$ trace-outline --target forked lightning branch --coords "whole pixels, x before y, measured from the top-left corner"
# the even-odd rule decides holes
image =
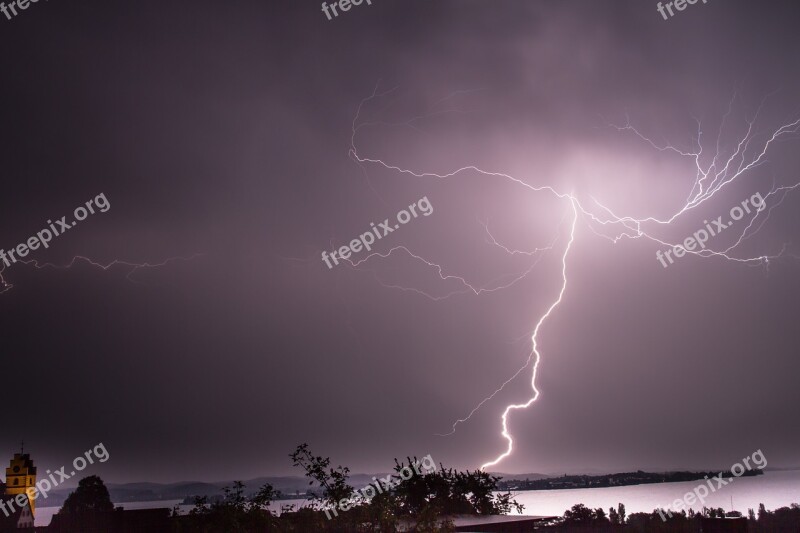
[[[393,226],[388,218],[376,226],[374,222],[370,223],[370,231],[361,234],[358,238],[354,239],[348,244],[336,249],[329,254],[325,251],[322,252],[322,260],[330,269],[339,264],[339,260],[348,261],[352,254],[359,253],[363,250],[370,251],[373,244],[378,240],[382,239],[420,215],[426,217],[433,213],[433,208],[426,196],[397,213],[396,218],[397,222]]]

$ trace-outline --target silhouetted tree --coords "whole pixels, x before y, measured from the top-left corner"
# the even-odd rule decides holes
[[[576,504],[570,509],[564,512],[564,517],[565,523],[570,524],[580,523],[582,522],[587,523],[593,521],[594,517],[594,514],[591,509],[582,504]]]
[[[305,475],[310,479],[309,485],[317,484],[321,488],[324,502],[333,507],[338,506],[341,500],[351,498],[355,490],[346,482],[349,476],[350,468],[344,467],[330,468],[330,458],[325,458],[311,454],[307,443],[303,443],[290,455],[294,466],[300,466],[305,471]]]
[[[270,484],[264,484],[254,497],[248,500],[244,493],[245,485],[240,481],[234,481],[233,485],[224,487],[223,492],[225,496],[222,501],[209,504],[206,496],[196,497],[194,507],[189,513],[186,522],[186,531],[215,533],[221,531],[241,533],[255,531],[278,531],[278,525],[269,508],[270,503],[279,495]]]
[[[408,458],[408,465],[395,459],[395,474],[380,481],[381,490],[358,492],[348,484],[349,469],[345,467],[330,468],[330,459],[313,455],[306,444],[301,444],[291,455],[294,465],[303,468],[312,485],[317,485],[323,494],[311,507],[320,518],[315,522],[312,514],[307,513],[292,520],[303,520],[303,530],[360,532],[373,531],[387,532],[396,531],[400,520],[409,520],[417,532],[441,532],[452,531],[453,526],[447,515],[456,514],[471,514],[492,515],[508,513],[513,507],[521,512],[523,506],[512,500],[510,492],[497,494],[499,478],[482,471],[458,471],[441,467],[437,470],[422,472],[420,460]],[[415,471],[410,477],[401,475],[405,469]],[[342,500],[346,503],[347,511],[341,509]],[[325,514],[319,513],[322,509],[328,510]]]
[[[763,503],[759,503],[758,514],[758,520],[760,521],[766,518],[770,515],[769,514],[765,507]]]
[[[77,489],[68,496],[58,514],[82,514],[92,512],[106,512],[114,510],[109,493],[101,478],[97,476],[93,475],[80,480]]]

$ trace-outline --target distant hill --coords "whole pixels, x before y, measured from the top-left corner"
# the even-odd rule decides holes
[[[536,473],[520,474],[516,474],[496,473],[492,472],[492,475],[501,477],[504,480],[526,480],[524,479],[536,480],[548,478],[553,477],[557,477],[556,475],[552,475]]]
[[[223,495],[223,487],[232,485],[233,481],[219,482],[208,482],[185,481],[165,484],[146,482],[140,482],[121,484],[107,483],[112,500],[116,503],[167,500],[182,500],[188,497],[199,496],[207,496],[211,498]],[[286,476],[282,477],[261,477],[244,481],[245,489],[245,494],[253,494],[266,483],[270,483],[275,489],[281,492],[284,498],[295,497],[302,498],[311,487],[307,478],[296,476]],[[351,474],[349,482],[355,489],[360,489],[373,482],[373,477],[385,477],[388,473],[374,475],[360,474]],[[65,490],[63,495],[53,493],[54,501],[59,500],[57,505],[63,502],[70,490]]]
[[[587,488],[599,488],[658,483],[668,483],[701,480],[708,478],[712,478],[718,474],[723,475],[726,479],[735,477],[731,471],[715,472],[693,472],[689,471],[657,473],[637,471],[596,476],[586,475],[551,477],[537,480],[529,479],[504,479],[498,482],[498,489],[503,490],[549,490]],[[746,470],[741,476],[746,477],[755,476],[764,474],[761,470]]]

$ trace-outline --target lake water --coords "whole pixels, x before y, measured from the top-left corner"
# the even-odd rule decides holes
[[[554,515],[563,515],[564,511],[578,502],[592,508],[602,507],[607,513],[609,507],[616,507],[619,502],[625,504],[627,515],[636,512],[651,512],[657,507],[666,508],[676,499],[682,499],[686,493],[692,491],[699,485],[700,481],[653,484],[603,488],[551,490],[545,491],[524,491],[516,493],[515,499],[525,505],[524,514],[549,516]],[[731,510],[731,499],[734,509],[746,514],[749,507],[757,511],[760,502],[769,510],[800,502],[800,469],[791,471],[767,472],[760,476],[738,478],[710,494],[706,499],[706,507],[721,507],[727,511]],[[702,510],[703,504],[690,506],[696,511]]]
[[[561,515],[574,504],[581,503],[591,508],[602,507],[607,513],[609,507],[616,507],[619,502],[624,503],[628,515],[637,512],[651,512],[658,507],[666,508],[674,501],[699,485],[699,480],[689,482],[652,484],[619,487],[536,491],[522,491],[515,494],[515,499],[525,505],[524,514],[544,516]],[[734,478],[734,481],[712,493],[706,499],[706,506],[731,510],[731,499],[734,509],[746,514],[749,507],[757,511],[760,502],[770,510],[800,502],[800,469],[790,471],[768,472],[758,477]],[[164,500],[160,501],[115,504],[127,509],[172,508],[181,500]],[[43,507],[36,510],[36,526],[47,526],[59,507]],[[276,501],[271,507],[275,512],[287,504],[303,505],[305,499]],[[186,512],[191,509],[192,505],[180,505],[181,511]],[[699,511],[703,505],[693,505],[694,511]]]

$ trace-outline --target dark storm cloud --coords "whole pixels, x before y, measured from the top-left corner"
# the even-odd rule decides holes
[[[556,295],[569,215],[563,203],[470,173],[445,181],[413,178],[348,159],[352,122],[360,101],[378,88],[398,90],[363,107],[362,120],[392,124],[441,109],[459,109],[400,126],[363,127],[356,138],[360,154],[417,170],[446,172],[469,164],[515,174],[532,183],[595,197],[632,216],[665,215],[687,195],[692,167],[604,126],[628,116],[654,138],[689,144],[699,116],[715,128],[735,90],[740,94],[737,118],[748,116],[775,89],[764,118],[770,125],[797,110],[796,6],[790,2],[709,1],[664,22],[652,2],[372,1],[328,21],[317,2],[41,2],[13,20],[1,20],[3,125],[0,136],[4,173],[0,245],[7,249],[102,191],[114,207],[100,217],[91,217],[35,257],[63,264],[78,253],[100,260],[151,261],[203,252],[204,256],[134,273],[129,283],[124,269],[37,270],[16,264],[2,274],[16,286],[0,296],[7,399],[21,408],[4,418],[7,454],[23,436],[39,459],[57,466],[102,440],[112,456],[100,473],[116,480],[222,479],[291,472],[287,454],[300,442],[357,470],[387,469],[393,456],[430,454],[447,464],[473,467],[503,451],[498,416],[506,404],[528,399],[530,374],[526,371],[449,438],[436,437],[518,370],[529,354],[531,329]],[[541,330],[540,402],[510,419],[517,450],[499,471],[545,471],[724,466],[761,447],[774,466],[798,464],[797,385],[797,264],[779,261],[767,270],[691,259],[663,270],[654,259],[654,247],[639,242],[610,245],[579,225],[565,300]],[[485,242],[485,220],[501,241],[522,250],[556,243],[528,277],[507,291],[435,301],[383,285],[406,285],[439,295],[464,288],[400,254],[359,268],[326,269],[319,253],[343,244],[427,194],[436,212],[387,237],[385,247],[404,245],[481,286],[529,268],[524,258],[507,258]],[[798,235],[797,198],[790,196],[755,240],[754,252],[775,251]],[[791,173],[797,162],[789,145],[765,168],[717,203],[722,210]]]

